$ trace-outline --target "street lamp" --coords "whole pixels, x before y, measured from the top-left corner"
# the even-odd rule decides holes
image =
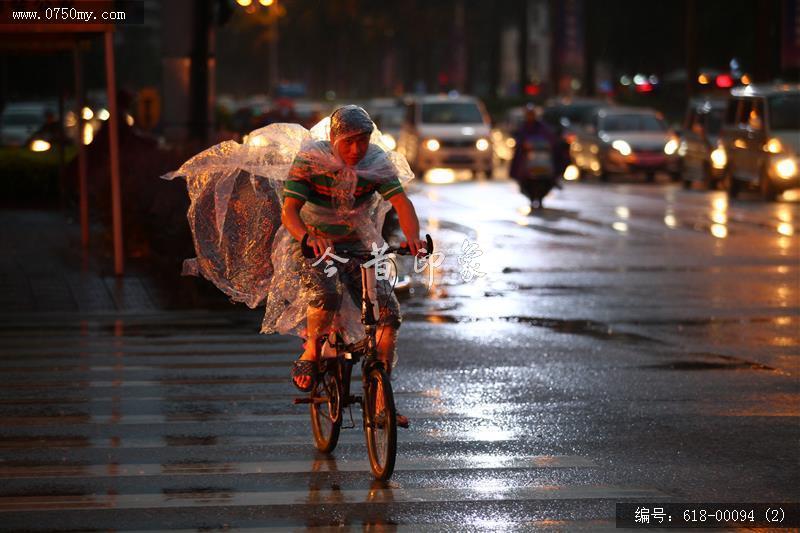
[[[259,5],[270,10],[267,17],[267,23],[269,27],[269,83],[273,90],[277,88],[279,80],[278,61],[278,27],[277,23],[282,11],[275,0],[258,0]],[[254,5],[253,0],[235,0],[240,6],[246,8],[246,12],[250,14],[256,13],[257,5]]]

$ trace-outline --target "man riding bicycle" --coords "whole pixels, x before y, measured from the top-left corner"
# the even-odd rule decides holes
[[[282,222],[295,241],[292,252],[300,265],[300,279],[305,289],[313,294],[307,310],[305,351],[294,364],[292,374],[295,385],[304,392],[310,390],[320,355],[320,337],[332,329],[334,317],[342,302],[342,287],[356,305],[360,302],[361,289],[360,266],[355,260],[337,266],[338,276],[328,276],[316,261],[302,257],[300,242],[304,239],[320,258],[340,245],[363,248],[363,233],[376,234],[358,227],[358,221],[348,217],[348,211],[361,205],[377,193],[394,207],[411,253],[415,254],[426,245],[419,237],[419,222],[414,208],[396,175],[375,175],[368,171],[388,167],[384,150],[369,142],[374,126],[367,112],[356,106],[346,106],[336,110],[331,116],[329,141],[314,141],[314,145],[300,151],[291,168],[283,192]],[[378,279],[378,298],[381,305],[378,334],[378,354],[390,373],[396,348],[397,333],[401,320],[399,305],[389,281]],[[319,153],[329,154],[343,162],[342,168],[330,168],[314,163],[320,160]],[[315,206],[329,209],[326,217],[303,216],[302,209],[307,202]]]
[[[360,320],[360,268],[356,259],[333,265],[337,247],[345,247],[362,255],[385,246],[380,232],[385,214],[392,206],[396,209],[409,250],[415,255],[425,244],[419,238],[419,223],[413,206],[404,192],[403,185],[414,177],[404,157],[379,146],[379,134],[366,111],[356,106],[344,106],[309,130],[298,124],[276,123],[249,133],[242,144],[227,140],[196,155],[164,178],[185,177],[191,202],[188,215],[198,257],[184,261],[184,274],[203,275],[230,297],[251,307],[267,303],[261,333],[295,334],[306,339],[304,352],[292,367],[293,383],[303,391],[312,388],[321,348],[320,339],[334,329],[346,343],[363,339],[364,330]],[[378,280],[379,311],[378,352],[388,372],[392,369],[398,329],[401,321],[399,305],[388,280]],[[300,243],[305,239],[319,257],[315,259],[304,258]],[[403,416],[397,425],[405,425]]]

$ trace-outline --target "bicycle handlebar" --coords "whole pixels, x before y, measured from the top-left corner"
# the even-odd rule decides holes
[[[305,234],[301,242],[301,247],[303,256],[310,259],[316,257],[316,255],[313,248],[308,245],[307,242],[309,235]],[[409,247],[399,247],[391,246],[386,251],[387,255],[391,253],[398,255],[411,255]],[[425,237],[426,241],[426,255],[431,255],[434,250],[434,244],[430,235],[426,233]],[[372,255],[368,253],[363,255],[367,257]]]

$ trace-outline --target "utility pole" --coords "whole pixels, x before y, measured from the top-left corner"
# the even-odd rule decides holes
[[[270,68],[269,72],[270,78],[270,87],[272,91],[276,91],[280,83],[280,76],[278,60],[279,55],[278,50],[279,43],[278,14],[277,9],[273,9],[269,16],[270,32],[269,57]]]
[[[518,28],[519,32],[518,53],[519,95],[524,95],[525,87],[529,80],[528,65],[528,47],[529,43],[528,22],[528,0],[518,0]]]
[[[698,75],[697,48],[697,36],[696,19],[697,13],[696,4],[696,0],[686,0],[685,7],[685,48],[686,89],[687,98],[691,98],[695,94]]]
[[[586,96],[594,96],[596,88],[596,60],[594,32],[596,21],[593,15],[592,9],[596,4],[590,0],[583,0],[581,4],[582,27],[583,33],[583,91]]]
[[[190,72],[190,115],[189,119],[190,127],[190,137],[205,144],[208,138],[209,122],[209,45],[211,26],[210,0],[196,0],[193,7],[192,40]]]

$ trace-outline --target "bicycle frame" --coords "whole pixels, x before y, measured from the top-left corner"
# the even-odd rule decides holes
[[[357,403],[362,409],[363,425],[372,472],[377,479],[386,480],[392,475],[397,451],[397,427],[396,410],[391,383],[385,363],[379,359],[376,337],[380,315],[375,267],[361,265],[362,292],[361,297],[362,322],[366,336],[357,342],[349,344],[343,342],[337,332],[319,337],[317,351],[322,354],[315,383],[308,397],[295,399],[294,404],[305,403],[311,404],[312,429],[317,449],[325,453],[331,453],[336,446],[343,419],[343,409]],[[362,366],[362,395],[352,395],[352,369],[360,361]],[[307,245],[305,237],[301,243],[304,257],[313,257],[313,251]],[[352,258],[370,260],[368,253],[347,254]],[[395,248],[390,251],[408,255],[408,250]],[[428,247],[432,254],[433,246],[430,236],[426,235]],[[325,355],[325,347],[333,350],[333,355]],[[351,413],[351,427],[355,427]]]
[[[357,404],[364,408],[362,395],[351,395],[353,367],[360,362],[362,366],[362,387],[366,386],[365,381],[370,369],[375,366],[385,369],[383,361],[379,360],[377,356],[376,333],[377,328],[373,325],[365,326],[366,337],[357,343],[346,344],[338,340],[338,334],[332,345],[336,352],[336,356],[324,359],[324,365],[335,365],[334,371],[341,386],[341,401],[336,418],[341,417],[342,409]],[[321,373],[332,371],[329,366],[323,366]],[[323,337],[323,342],[330,342],[328,337]],[[334,422],[339,420],[334,418]]]

